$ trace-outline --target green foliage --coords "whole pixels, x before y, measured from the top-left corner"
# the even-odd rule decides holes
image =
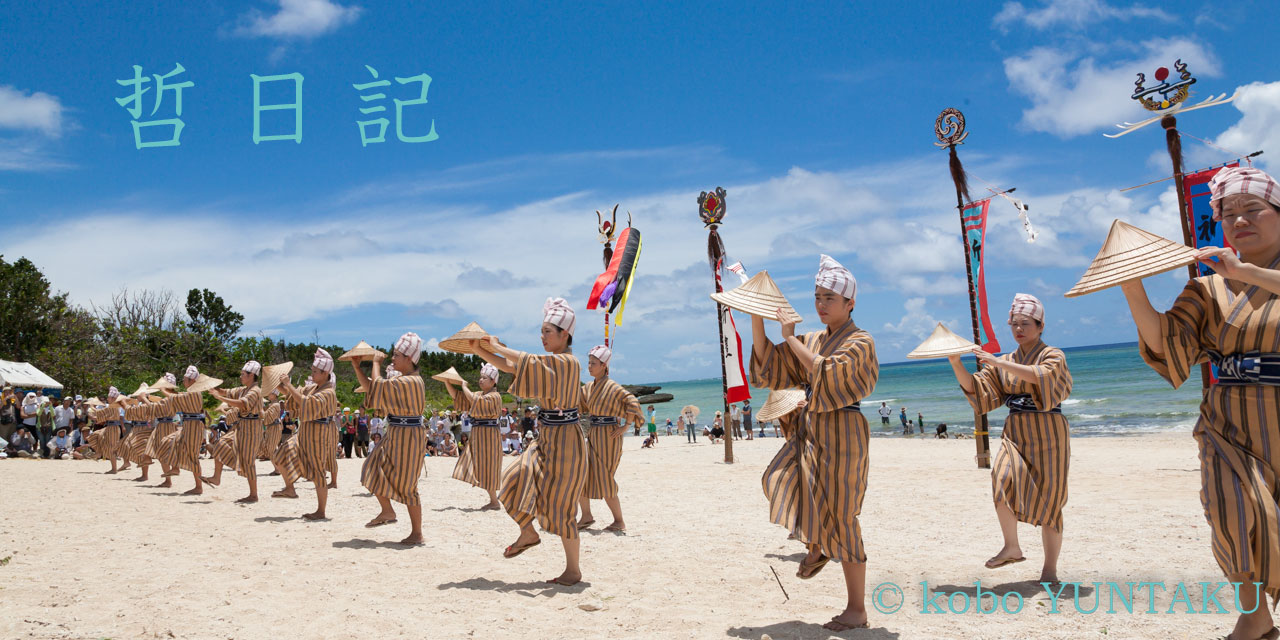
[[[47,345],[56,338],[56,327],[67,310],[66,293],[52,294],[50,284],[36,266],[26,258],[21,258],[11,264],[6,262],[0,254],[0,357],[11,360],[30,361]]]

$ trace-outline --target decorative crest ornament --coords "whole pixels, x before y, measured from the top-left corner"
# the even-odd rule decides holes
[[[1169,70],[1164,67],[1158,68],[1154,74],[1155,78],[1160,84],[1145,88],[1146,76],[1142,73],[1137,73],[1136,89],[1131,98],[1140,102],[1144,108],[1150,111],[1163,111],[1175,107],[1186,100],[1189,96],[1189,86],[1197,81],[1187,70],[1187,66],[1179,58],[1174,65],[1175,70],[1179,73],[1179,78],[1173,82],[1168,82]],[[1148,97],[1157,93],[1161,95],[1162,100],[1154,100]]]
[[[939,141],[935,145],[941,148],[946,148],[962,144],[968,134],[965,128],[965,120],[963,115],[957,108],[945,108],[935,121],[935,134]]]
[[[717,187],[714,193],[709,193],[705,191],[701,192],[698,198],[699,210],[699,215],[705,226],[709,226],[721,224],[725,214],[726,209],[725,205],[726,191],[721,187]]]

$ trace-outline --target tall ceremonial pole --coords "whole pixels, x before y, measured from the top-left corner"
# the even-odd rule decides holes
[[[725,190],[718,186],[713,193],[703,192],[698,196],[699,214],[709,232],[708,241],[708,258],[713,272],[715,293],[723,293],[720,269],[725,254],[724,245],[716,229],[722,222],[725,212]],[[724,315],[729,310],[717,300],[717,327],[719,339],[723,406],[722,419],[723,423],[725,463],[730,464],[734,463],[733,450],[733,433],[729,422],[728,382],[725,362],[726,338],[724,334]]]
[[[942,111],[935,122],[935,134],[938,139],[936,146],[948,149],[950,171],[956,190],[958,213],[960,218],[962,247],[967,246],[964,218],[965,204],[971,200],[963,167],[958,157],[955,147],[962,144],[967,135],[963,114],[958,109],[948,108]],[[976,446],[976,460],[979,468],[990,468],[988,422],[986,414],[974,412],[974,438]],[[965,261],[973,339],[975,343],[982,344],[979,325],[976,292],[969,250],[965,248]],[[981,369],[981,364],[977,362],[977,367]]]

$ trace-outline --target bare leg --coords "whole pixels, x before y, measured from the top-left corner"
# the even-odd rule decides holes
[[[331,476],[331,480],[327,488],[330,489],[338,489],[338,483],[337,479],[338,473],[338,466],[335,458],[335,460],[332,469]]]
[[[1243,583],[1238,589],[1238,599],[1241,611],[1253,611],[1249,613],[1241,613],[1229,637],[1239,639],[1261,638],[1275,625],[1266,606],[1266,597],[1261,593],[1261,589],[1252,584],[1255,580],[1246,574],[1229,576],[1230,581]]]
[[[182,495],[201,495],[203,492],[203,487],[202,480],[198,466],[196,470],[192,472],[195,485],[193,489],[187,491]]]
[[[846,609],[823,626],[828,629],[840,631],[863,626],[869,621],[865,607],[865,585],[866,563],[841,562],[841,565],[847,588],[848,600]]]
[[[393,506],[389,497],[381,495],[375,495],[378,501],[381,509],[378,515],[365,526],[376,526],[383,523],[392,521],[396,519],[396,515]]]
[[[327,488],[325,481],[324,475],[322,472],[317,478],[313,479],[316,488],[317,500],[317,510],[312,513],[304,514],[302,517],[309,520],[319,520],[325,518],[325,510],[327,499]]]
[[[408,511],[411,523],[411,534],[400,542],[401,544],[412,545],[421,544],[425,541],[421,530],[422,516],[421,504],[407,506]]]
[[[619,497],[615,495],[604,499],[612,514],[613,522],[608,526],[608,530],[625,531],[625,523],[622,514]]]
[[[258,499],[256,469],[256,465],[251,457],[250,467],[247,474],[247,478],[250,491],[248,496],[237,501],[240,503],[256,503]]]
[[[579,564],[580,550],[580,538],[569,539],[567,538],[562,538],[563,545],[566,559],[566,567],[564,572],[559,576],[548,581],[553,582],[568,586],[575,584],[581,581],[582,575]]]
[[[134,480],[140,482],[144,482],[148,480],[149,468],[150,464],[145,464],[140,466],[142,472],[140,477]]]
[[[584,495],[579,498],[579,506],[581,513],[580,519],[577,523],[578,528],[582,528],[594,522],[594,518],[591,511],[590,500]]]
[[[1023,557],[1018,540],[1017,527],[1017,518],[1008,505],[1001,502],[995,502],[995,508],[1004,541],[1002,549],[987,563],[992,560]]]
[[[204,477],[203,481],[216,487],[220,485],[223,466],[216,458],[213,459],[214,473],[211,477]]]
[[[1041,528],[1042,541],[1045,555],[1040,582],[1058,582],[1057,563],[1061,549],[1063,534],[1047,526]]]
[[[497,495],[496,491],[490,490],[488,491],[489,499],[489,503],[482,508],[486,510],[495,509],[500,509],[501,505]]]

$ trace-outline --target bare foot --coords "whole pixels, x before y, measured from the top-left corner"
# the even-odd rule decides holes
[[[1024,561],[1025,559],[1019,547],[1004,547],[994,556],[985,563],[986,568],[993,569],[998,568],[1006,565]]]
[[[182,495],[202,495],[203,491],[199,488],[194,488],[182,493]]]
[[[392,513],[380,513],[374,518],[366,524],[366,528],[372,528],[388,524],[394,523],[397,521],[395,513],[391,512]]]
[[[547,580],[548,583],[558,584],[562,586],[572,586],[580,582],[582,578],[581,572],[570,572],[566,570],[565,572],[555,578]]]
[[[399,544],[406,545],[420,545],[424,543],[424,539],[421,533],[415,533],[417,534],[412,534],[407,537],[399,542]]]
[[[625,523],[620,520],[616,520],[604,529],[605,531],[622,533],[625,533],[626,529]]]
[[[105,474],[110,475],[116,474],[117,472],[117,470],[113,470],[115,469],[105,472]]]
[[[294,490],[290,489],[288,490],[277,490],[271,494],[273,498],[298,498],[298,496]]]
[[[156,486],[156,488],[171,488],[172,486],[171,479],[170,481],[167,477],[162,483]]]
[[[325,515],[323,511],[316,510],[316,512],[308,513],[302,515],[302,518],[313,521],[325,519]]]
[[[1270,619],[1259,619],[1246,615],[1240,615],[1231,633],[1227,636],[1228,640],[1233,639],[1241,639],[1256,638],[1260,640],[1270,640],[1277,636],[1271,632],[1274,628]]]
[[[337,489],[338,487],[337,482],[333,482],[327,485],[328,490],[329,489]]]
[[[135,482],[143,482],[148,481],[148,476],[144,475],[132,480]]]
[[[250,504],[258,502],[258,497],[255,495],[251,495],[237,500],[234,502],[241,504]]]
[[[485,505],[480,508],[481,511],[497,510],[501,510],[501,504],[498,502],[492,502]]]

